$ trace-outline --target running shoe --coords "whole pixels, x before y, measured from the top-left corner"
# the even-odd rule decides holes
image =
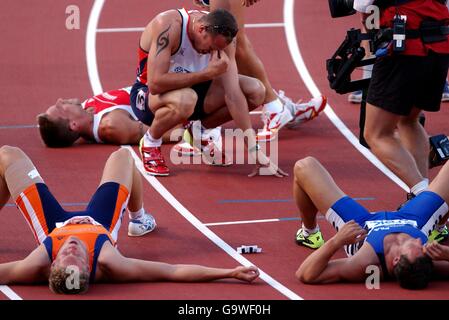
[[[174,151],[181,155],[188,156],[188,155],[193,156],[201,154],[206,164],[218,166],[228,166],[232,163],[226,156],[222,149],[222,144],[221,127],[210,129],[201,129],[201,140],[199,145],[194,142],[193,127],[193,122],[186,126],[183,137],[183,141],[173,147],[173,151]]]
[[[447,80],[446,81],[441,101],[444,102],[449,102],[449,84]]]
[[[128,230],[128,236],[134,237],[141,236],[142,236],[154,230],[157,226],[156,222],[154,218],[151,214],[147,213],[145,213],[142,218],[138,219],[132,219],[129,221]]]
[[[193,121],[186,125],[185,128],[182,141],[178,143],[173,146],[172,151],[177,153],[180,156],[193,156],[200,155],[201,151],[197,148],[193,146],[193,135],[190,128],[193,125]]]
[[[292,106],[285,103],[279,95],[280,100],[283,102],[283,107],[281,111],[272,113],[264,109],[262,112],[262,121],[264,125],[262,131],[259,131],[256,136],[256,140],[260,142],[269,141],[273,140],[280,129],[284,127],[288,123],[294,119],[293,114]],[[281,90],[280,93],[285,94]]]
[[[360,104],[362,101],[362,94],[363,96],[362,90],[357,90],[359,91],[352,92],[348,97],[348,102],[356,104]]]
[[[225,152],[223,150],[223,146],[221,132],[221,126],[216,128],[203,130],[201,137],[201,152],[203,156],[203,159],[207,164],[217,166],[228,166],[232,164],[226,156]]]
[[[295,104],[289,101],[285,103],[292,103],[292,107],[294,111],[294,118],[286,126],[291,129],[302,123],[309,121],[317,117],[324,109],[327,104],[327,99],[324,95],[319,97],[313,98],[306,103]]]
[[[297,231],[296,236],[296,243],[299,245],[305,246],[313,249],[317,249],[323,245],[324,244],[324,240],[322,236],[321,231],[311,234],[305,238],[302,227]]]
[[[429,237],[428,238],[428,243],[430,243],[434,241],[441,242],[445,240],[449,237],[449,234],[447,226],[445,225],[443,229],[440,231],[436,230],[438,229],[433,230]]]
[[[149,174],[155,176],[169,176],[169,169],[165,163],[164,157],[162,155],[160,147],[144,147],[144,143],[142,138],[139,145],[139,151],[140,151],[145,171]]]

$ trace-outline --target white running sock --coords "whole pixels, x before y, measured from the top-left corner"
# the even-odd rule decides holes
[[[422,192],[427,190],[429,185],[429,179],[426,178],[424,179],[411,188],[411,192],[416,196]]]
[[[133,212],[129,211],[129,217],[130,219],[141,220],[139,219],[143,218],[143,217],[145,213],[145,211],[142,205],[142,208],[139,210],[135,212]]]
[[[265,110],[271,113],[278,113],[282,111],[283,107],[283,105],[279,98],[277,98],[277,99],[265,104],[264,106]]]
[[[304,226],[304,224],[302,224],[303,234],[306,237],[319,231],[320,231],[320,229],[318,225],[314,228],[313,229],[309,229]]]
[[[160,147],[162,144],[162,138],[157,139],[153,138],[148,130],[145,134],[144,137],[144,146],[147,147]]]

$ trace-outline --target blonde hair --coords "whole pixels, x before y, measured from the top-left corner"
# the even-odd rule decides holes
[[[89,287],[90,273],[87,269],[79,272],[76,276],[76,285],[72,285],[73,269],[70,269],[70,266],[64,267],[59,266],[55,266],[51,268],[49,278],[49,287],[51,291],[57,294],[78,294],[87,292]]]

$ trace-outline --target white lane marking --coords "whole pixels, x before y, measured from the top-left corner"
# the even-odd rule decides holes
[[[0,291],[11,300],[23,300],[22,298],[9,287],[5,285],[0,285]]]
[[[127,27],[129,28],[123,27],[124,28],[120,27],[116,28],[99,28],[95,31],[98,33],[115,33],[134,32],[140,32],[144,31],[144,27]],[[275,28],[284,27],[284,23],[258,23],[254,24],[245,24],[245,28]]]
[[[245,258],[208,228],[175,198],[156,178],[145,173],[141,159],[130,146],[122,146],[130,151],[135,161],[136,166],[143,176],[162,197],[177,211],[198,230],[225,252],[244,266],[255,265]],[[304,299],[274,279],[262,270],[259,267],[260,274],[260,278],[275,289],[290,299],[295,300],[302,300]]]
[[[254,265],[248,260],[239,254],[225,242],[206,227],[193,215],[175,198],[168,191],[156,178],[147,176],[147,174],[142,173],[143,167],[140,159],[129,146],[123,146],[132,150],[133,156],[139,160],[136,163],[140,171],[147,180],[174,208],[199,230],[204,234],[218,246],[240,263],[247,266]],[[104,4],[105,0],[95,0],[89,19],[86,35],[86,54],[88,74],[94,94],[99,94],[103,91],[99,76],[95,46],[96,37],[95,33],[102,8]],[[303,300],[303,298],[281,284],[260,269],[260,278],[275,289],[290,299],[295,300]],[[91,52],[87,48],[94,48]]]
[[[289,50],[295,65],[303,81],[310,92],[315,97],[320,96],[321,93],[311,76],[302,57],[296,35],[294,19],[294,0],[284,0],[284,11],[285,31]],[[388,168],[370,151],[361,145],[360,144],[358,139],[341,120],[335,113],[329,103],[323,111],[334,125],[352,145],[376,167],[383,173],[400,187],[408,192],[409,190],[408,186]]]
[[[245,224],[260,223],[275,222],[279,222],[282,220],[280,219],[274,218],[276,219],[271,219],[253,220],[234,221],[226,222],[209,223],[205,223],[204,226],[219,226],[228,225]]]
[[[105,2],[105,0],[95,0],[95,1],[91,10],[87,26],[86,37],[86,58],[88,75],[90,82],[94,95],[100,94],[103,92],[102,87],[99,76],[98,70],[96,50],[96,32],[100,15]]]

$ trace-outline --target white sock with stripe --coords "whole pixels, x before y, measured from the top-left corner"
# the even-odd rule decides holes
[[[144,217],[145,211],[142,205],[142,208],[140,210],[133,212],[129,211],[129,217],[130,219],[139,220]]]

